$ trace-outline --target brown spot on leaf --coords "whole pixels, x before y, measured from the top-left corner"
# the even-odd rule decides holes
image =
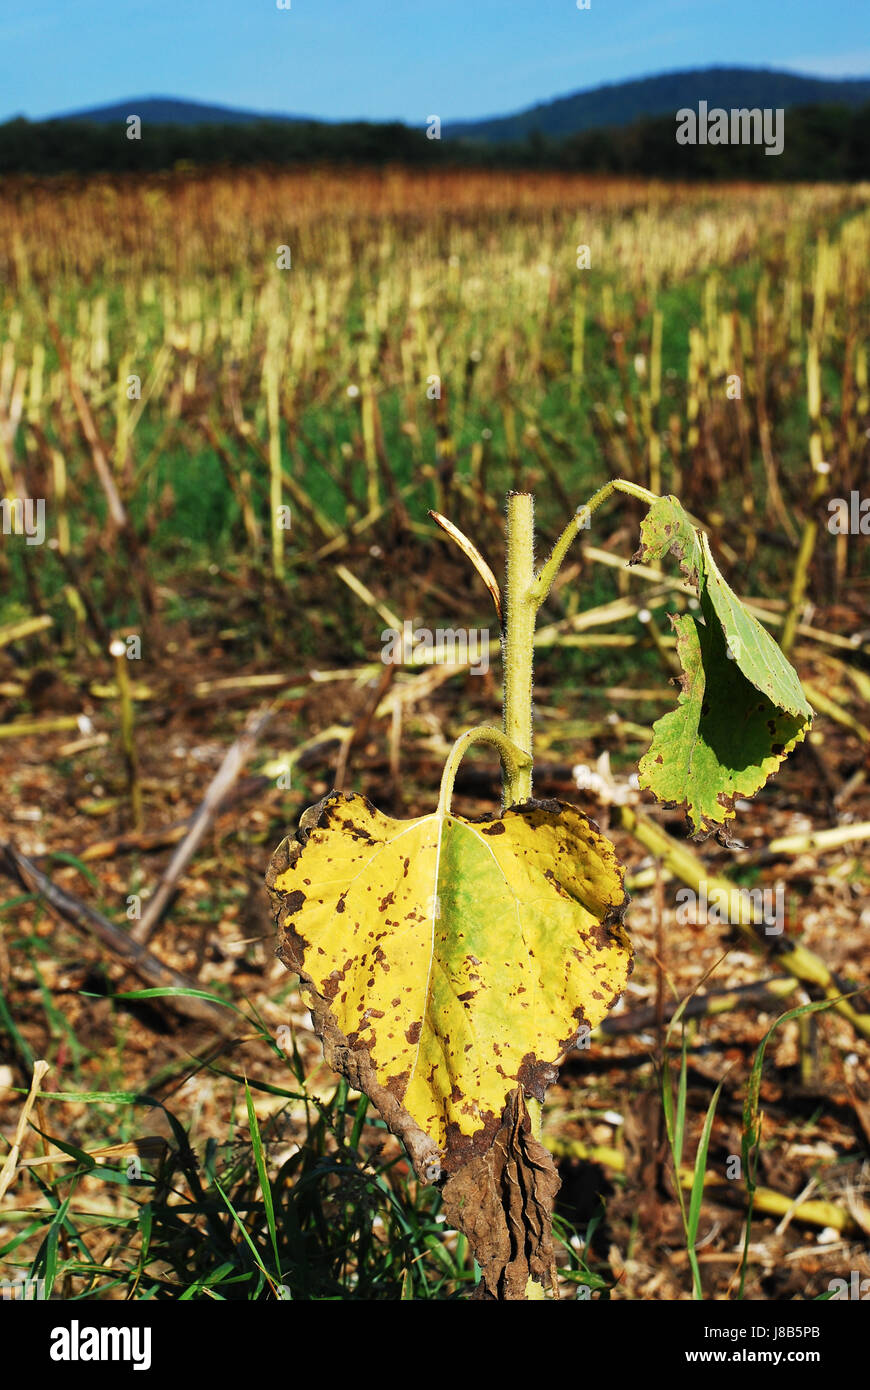
[[[422,1021],[416,1021],[406,1030],[405,1037],[409,1044],[416,1045],[420,1037],[422,1029]]]
[[[341,828],[347,832],[354,840],[360,840],[373,845],[375,841],[363,827],[356,825],[352,819],[349,817],[340,822]]]
[[[522,1086],[526,1094],[535,1097],[538,1101],[543,1102],[546,1088],[555,1081],[558,1075],[558,1070],[554,1064],[540,1061],[535,1057],[533,1053],[529,1052],[523,1058],[517,1073],[517,1079]]]
[[[544,871],[544,876],[561,896],[567,898],[572,897],[563,886],[552,869],[549,868]]]
[[[591,1033],[591,1027],[582,1007],[583,1006],[577,1006],[574,1011],[574,1016],[577,1022],[577,1028],[564,1040],[557,1045],[560,1053],[566,1051],[575,1044],[580,1028],[584,1028]]]
[[[392,1095],[396,1100],[401,1101],[405,1093],[410,1076],[410,1070],[407,1070],[390,1078],[385,1082],[384,1089]]]

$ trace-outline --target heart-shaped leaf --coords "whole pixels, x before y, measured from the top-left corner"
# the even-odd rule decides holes
[[[624,989],[633,953],[620,923],[627,901],[615,849],[582,812],[566,803],[532,801],[476,822],[441,811],[415,820],[391,820],[363,797],[333,793],[304,817],[308,828],[277,848],[268,876],[280,932],[279,954],[309,988],[310,1005],[330,1061],[370,1095],[392,1128],[405,1139],[419,1172],[454,1171],[490,1147],[500,1127],[507,1096],[519,1085],[539,1099],[556,1074],[553,1062],[576,1041],[580,1027],[594,1028]]]
[[[655,722],[651,747],[639,764],[639,781],[662,801],[684,805],[694,832],[705,836],[734,816],[735,797],[754,795],[809,730],[813,713],[795,672],[774,640],[741,603],[715,565],[706,536],[696,530],[676,498],[669,496],[655,502],[641,525],[641,545],[633,560],[656,559],[670,550],[678,557],[683,573],[698,590],[702,622],[692,616],[672,617],[683,674],[678,707]]]

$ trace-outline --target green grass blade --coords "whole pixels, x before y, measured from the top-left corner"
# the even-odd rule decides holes
[[[280,1281],[282,1277],[281,1264],[278,1247],[273,1198],[259,1126],[254,1107],[251,1092],[246,1081],[245,1089],[247,1112],[253,1152],[263,1198],[267,1224],[274,1256],[276,1278]]]
[[[706,1116],[696,1156],[689,1208],[689,1221],[688,1236],[693,1245],[696,1240],[703,1195],[707,1156],[715,1111],[724,1082],[720,1081],[711,1099]]]
[[[803,1015],[828,1009],[838,1002],[839,998],[829,998],[799,1006],[787,1012],[774,1021],[757,1048],[747,1085],[743,1111],[743,1130],[741,1142],[742,1163],[748,1199],[743,1249],[741,1258],[738,1300],[744,1299],[749,1251],[760,1138],[760,1091],[764,1058],[766,1047],[776,1029],[783,1023]]]
[[[250,1250],[258,1270],[268,1283],[277,1297],[276,1285],[266,1270],[245,1226],[219,1182],[215,1180],[214,1186],[231,1214],[234,1222]]]
[[[687,1247],[693,1278],[693,1296],[699,1302],[703,1297],[700,1273],[695,1246],[703,1198],[704,1182],[709,1144],[714,1116],[723,1083],[721,1080],[712,1097],[706,1116],[696,1155],[687,1221],[686,1225]]]
[[[678,1174],[682,1159],[684,1145],[687,1091],[687,1037],[684,1027],[682,1035],[681,1056],[681,1064],[679,1073],[676,1112],[674,1120],[674,1160]]]

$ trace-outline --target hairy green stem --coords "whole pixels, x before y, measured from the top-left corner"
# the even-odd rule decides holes
[[[588,502],[576,509],[574,516],[557,540],[549,557],[534,580],[529,597],[537,609],[546,599],[567,552],[580,529],[584,529],[587,519],[616,490],[651,504],[658,500],[658,495],[641,486],[622,479],[613,479],[596,492]]]
[[[652,505],[657,495],[636,484],[621,480],[611,480],[577,511],[554,546],[551,556],[536,576],[534,564],[534,518],[532,495],[513,491],[507,498],[507,527],[506,607],[503,629],[504,704],[503,713],[503,732],[483,726],[469,731],[455,743],[443,771],[438,814],[447,815],[457,767],[465,751],[474,742],[490,742],[498,748],[503,770],[503,805],[505,809],[529,799],[532,793],[533,677],[533,647],[537,612],[550,590],[570,544],[587,519],[614,491],[622,491]],[[527,1103],[533,1137],[542,1143],[542,1106],[532,1097]],[[534,1302],[546,1298],[542,1286],[530,1277],[525,1296]]]
[[[449,814],[455,777],[461,760],[468,748],[476,743],[492,743],[498,750],[505,780],[518,777],[524,768],[531,765],[531,756],[518,747],[499,729],[487,726],[478,726],[460,736],[455,742],[445,763],[442,775],[438,808],[438,815],[443,816]]]
[[[534,630],[538,606],[533,594],[535,582],[534,557],[533,499],[530,494],[510,493],[507,505],[507,548],[506,609],[503,644],[504,694],[504,733],[513,745],[527,754],[528,764],[512,772],[503,761],[503,800],[505,808],[531,798],[532,787],[532,707]],[[542,1105],[531,1097],[527,1102],[533,1137],[542,1143]],[[545,1296],[542,1286],[530,1277],[525,1288],[528,1301],[542,1301]]]
[[[514,772],[504,767],[503,798],[505,808],[528,799],[532,790],[532,705],[533,643],[537,605],[532,596],[534,582],[533,497],[525,493],[510,493],[507,506],[507,545],[506,610],[503,645],[504,693],[504,734],[517,747],[529,755],[528,764]]]

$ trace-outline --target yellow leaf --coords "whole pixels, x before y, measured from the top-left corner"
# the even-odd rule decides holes
[[[553,1062],[575,1042],[581,1025],[592,1029],[602,1020],[625,986],[633,953],[620,921],[628,900],[614,846],[580,810],[559,801],[531,802],[476,821],[438,812],[415,820],[391,820],[361,796],[332,794],[305,815],[299,841],[284,841],[275,854],[268,878],[281,936],[279,955],[312,989],[312,1013],[337,1066],[370,1094],[395,1131],[402,1132],[385,1111],[400,1107],[439,1151],[442,1167],[450,1172],[489,1148],[502,1122],[506,1098],[518,1083],[539,1099],[556,1074]]]

